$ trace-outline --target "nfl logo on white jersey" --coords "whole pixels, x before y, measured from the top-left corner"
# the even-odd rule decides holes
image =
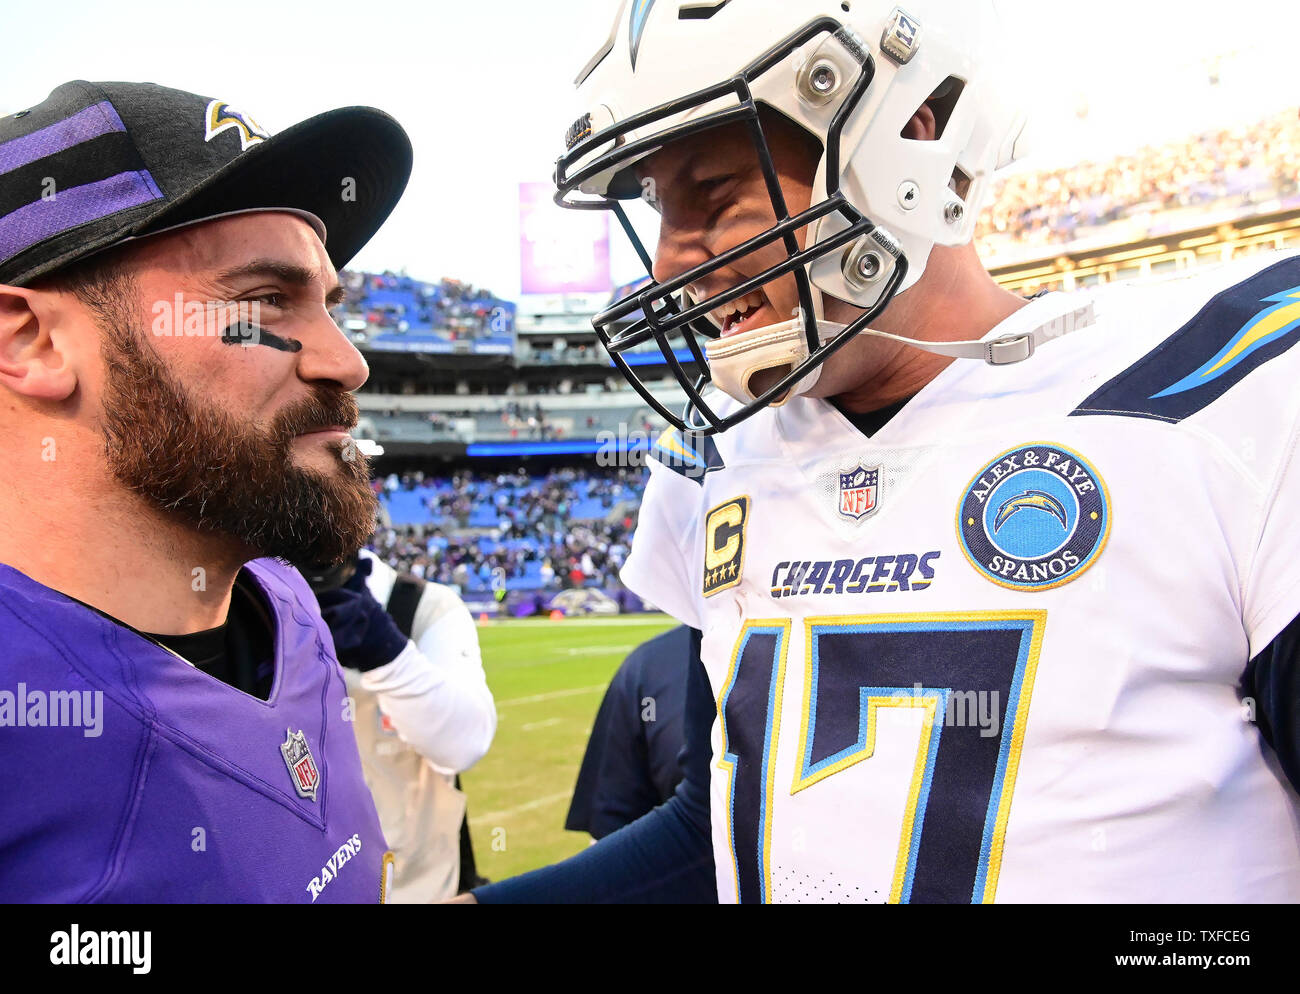
[[[846,473],[839,473],[839,513],[843,516],[856,521],[874,513],[878,505],[878,489],[879,467],[866,468],[860,465]]]

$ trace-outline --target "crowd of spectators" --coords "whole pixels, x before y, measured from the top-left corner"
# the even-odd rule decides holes
[[[1254,124],[1199,135],[1186,141],[1146,147],[1133,154],[1046,171],[1013,173],[996,185],[975,234],[985,258],[1011,247],[1064,244],[1116,221],[1183,208],[1208,209],[1229,203],[1247,207],[1265,200],[1289,197],[1300,190],[1300,121],[1295,108]]]
[[[467,380],[450,381],[421,379],[414,375],[400,375],[385,368],[373,372],[361,392],[367,394],[376,393],[403,396],[429,395],[434,394],[444,396],[564,396],[594,392],[601,393],[630,394],[634,393],[621,378],[606,376],[599,378],[578,379],[565,375],[550,379],[515,380],[507,382],[497,379],[470,384]]]
[[[522,438],[550,440],[562,438],[564,434],[563,427],[549,423],[546,412],[540,401],[534,405],[522,404],[516,401],[507,401],[501,412],[501,422],[509,432],[511,438]]]
[[[444,278],[439,283],[440,292],[436,300],[435,325],[449,329],[452,339],[501,335],[504,329],[492,327],[492,318],[500,303],[491,292],[456,280]]]
[[[558,337],[554,339],[546,338],[535,338],[529,342],[529,349],[522,358],[531,363],[573,366],[590,365],[605,366],[608,360],[605,352],[595,344],[581,341],[571,342],[566,339]]]
[[[402,490],[424,493],[430,522],[378,527],[369,546],[393,568],[468,591],[501,590],[518,587],[557,590],[591,585],[605,587],[613,585],[630,548],[630,539],[644,487],[645,470],[624,468],[601,470],[564,468],[534,478],[524,470],[488,475],[460,469],[449,478],[415,473],[377,478],[372,484],[381,496]],[[580,503],[589,508],[595,500],[604,515],[575,520],[572,511]],[[487,510],[495,524],[473,528],[471,521],[482,521]]]
[[[334,314],[341,326],[380,332],[431,331],[442,334],[454,341],[512,334],[513,318],[503,327],[500,320],[502,302],[489,291],[457,280],[445,278],[436,283],[416,280],[406,275],[389,272],[374,274],[345,270],[338,274],[346,296]]]

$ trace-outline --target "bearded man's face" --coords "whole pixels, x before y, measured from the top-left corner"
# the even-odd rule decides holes
[[[377,503],[369,483],[369,465],[346,432],[356,425],[359,408],[349,392],[365,380],[365,363],[327,315],[340,292],[327,256],[307,224],[285,216],[268,215],[219,221],[226,239],[197,245],[196,258],[181,274],[186,300],[196,298],[226,321],[254,310],[260,324],[298,349],[271,348],[257,343],[231,344],[211,335],[190,338],[158,337],[150,325],[150,299],[170,303],[164,293],[170,256],[94,309],[102,334],[101,426],[108,468],[120,484],[158,509],[207,534],[230,536],[254,555],[276,557],[295,563],[327,564],[340,561],[360,548],[372,533]],[[239,261],[255,251],[252,262],[219,268],[220,264]],[[257,248],[239,251],[252,238]]]

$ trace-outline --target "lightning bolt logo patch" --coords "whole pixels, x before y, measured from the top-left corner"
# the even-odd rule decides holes
[[[990,581],[1008,589],[1034,591],[1053,589],[1074,580],[1094,563],[1104,549],[1110,529],[1111,504],[1105,483],[1090,463],[1078,453],[1055,443],[1039,442],[1008,450],[982,468],[963,493],[957,516],[957,534],[967,560]]]
[[[1152,396],[1155,399],[1180,393],[1205,385],[1232,369],[1262,347],[1285,336],[1300,327],[1300,285],[1264,298],[1261,303],[1274,303],[1274,306],[1261,312],[1239,330],[1217,354],[1198,369]]]
[[[1292,255],[1261,269],[1256,274],[1213,295],[1194,316],[1145,355],[1093,392],[1070,414],[1148,418],[1176,424],[1204,410],[1257,369],[1284,355],[1300,341],[1300,257]]]
[[[1024,493],[1010,498],[999,505],[994,522],[994,533],[999,532],[1003,526],[1015,513],[1023,509],[1032,508],[1049,513],[1059,521],[1062,529],[1068,529],[1067,512],[1060,500],[1048,493],[1037,490],[1029,490]]]

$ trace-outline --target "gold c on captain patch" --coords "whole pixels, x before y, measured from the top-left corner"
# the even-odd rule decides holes
[[[742,576],[745,533],[748,515],[749,496],[741,496],[729,500],[710,510],[706,519],[703,585],[703,596],[709,596],[738,584]]]

